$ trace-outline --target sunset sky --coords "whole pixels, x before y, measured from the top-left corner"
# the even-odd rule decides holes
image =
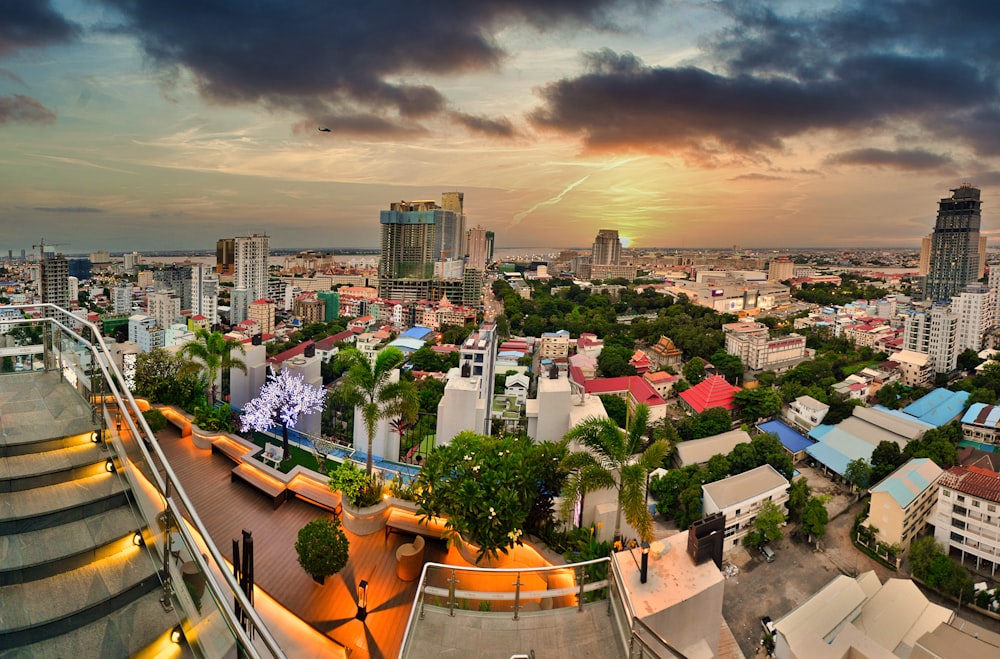
[[[985,232],[1000,235],[1000,83],[1000,4],[993,0],[888,0],[843,3],[633,0],[0,0],[0,250],[20,252],[43,238],[66,252],[212,248],[217,238],[266,230],[275,247],[377,247],[379,210],[398,200],[439,199],[441,191],[464,190],[469,222],[495,230],[499,246],[589,246],[600,228],[615,228],[636,247],[814,247],[913,246],[932,229],[937,201],[965,181],[983,189]]]

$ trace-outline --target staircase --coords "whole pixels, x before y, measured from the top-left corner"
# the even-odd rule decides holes
[[[94,426],[89,405],[55,372],[0,375],[0,617],[0,657],[78,656],[126,657],[135,655],[167,635],[177,622],[176,614],[165,613],[159,602],[162,591],[153,554],[132,541],[141,524],[129,505],[129,490],[105,447],[92,441]]]

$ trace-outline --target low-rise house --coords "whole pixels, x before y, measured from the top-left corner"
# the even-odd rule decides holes
[[[982,444],[995,445],[1000,443],[1000,407],[981,403],[973,403],[963,416],[961,422],[964,439]]]
[[[926,386],[933,382],[935,375],[934,364],[929,354],[916,352],[909,350],[900,350],[890,355],[889,360],[897,364],[901,377],[901,382],[904,386],[919,387]]]
[[[790,612],[775,622],[775,656],[779,659],[842,659],[846,658],[889,659],[910,656],[910,649],[923,637],[951,619],[953,613],[947,608],[931,603],[910,579],[890,579],[883,585],[872,570],[853,578],[841,574]]]
[[[807,432],[821,423],[829,410],[829,406],[807,395],[803,395],[792,401],[784,411],[783,418],[796,427]]]
[[[751,439],[749,434],[742,430],[733,430],[705,438],[680,442],[676,446],[674,461],[675,466],[682,467],[693,465],[706,464],[712,456],[717,454],[728,455],[738,444],[749,443]]]
[[[898,545],[906,551],[915,536],[922,531],[931,516],[937,501],[938,480],[944,471],[928,458],[913,458],[870,489],[871,497],[868,523],[878,529],[876,539],[889,545]]]
[[[706,516],[720,511],[725,517],[725,535],[723,551],[727,552],[740,545],[743,539],[748,533],[764,502],[769,501],[783,508],[788,498],[788,480],[767,463],[754,469],[710,483],[702,485],[703,499],[703,510]]]
[[[643,378],[647,381],[660,396],[665,399],[671,395],[674,385],[680,380],[680,376],[671,374],[665,371],[654,371],[643,374]]]

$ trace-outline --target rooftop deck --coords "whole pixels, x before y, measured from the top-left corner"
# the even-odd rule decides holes
[[[253,532],[255,560],[255,578],[257,586],[296,616],[352,652],[352,656],[397,657],[418,582],[402,582],[396,575],[395,549],[411,539],[404,535],[378,533],[361,537],[345,531],[350,542],[350,559],[346,567],[320,586],[298,565],[294,545],[299,529],[312,519],[332,515],[328,511],[299,499],[291,499],[275,511],[269,498],[245,483],[231,482],[230,475],[235,463],[227,457],[194,446],[190,440],[182,439],[172,426],[158,435],[160,446],[217,546],[228,560],[232,561],[232,540],[240,537],[243,529]],[[425,560],[465,564],[455,550],[450,557],[443,543],[427,543]],[[361,580],[368,581],[369,606],[366,622],[356,620],[356,585]]]

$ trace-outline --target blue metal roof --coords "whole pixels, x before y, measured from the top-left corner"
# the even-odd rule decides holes
[[[834,427],[826,433],[821,441],[806,448],[808,454],[822,464],[839,475],[843,476],[849,463],[854,460],[862,458],[870,462],[875,446],[857,437],[838,428]]]
[[[964,424],[972,424],[989,427],[996,427],[1000,421],[1000,407],[992,406],[982,403],[976,403],[971,406],[960,421]],[[984,409],[986,413],[984,421],[977,422],[977,417],[984,413]],[[987,410],[984,408],[991,408]]]
[[[813,428],[810,432],[809,430],[808,436],[814,440],[821,441],[824,436],[836,426],[825,424],[821,424]]]
[[[758,428],[765,432],[775,433],[788,451],[796,453],[805,449],[813,444],[813,442],[781,421],[779,420],[771,420],[757,425]]]
[[[948,423],[961,414],[971,393],[964,391],[955,392],[942,388],[938,388],[903,408],[903,412],[923,422],[939,427]]]
[[[411,338],[425,341],[434,334],[434,331],[429,328],[421,326],[414,326],[401,333],[399,338]]]
[[[907,506],[932,483],[918,470],[930,461],[930,458],[914,458],[903,465],[871,489],[872,492],[880,491],[888,493],[903,509]]]

